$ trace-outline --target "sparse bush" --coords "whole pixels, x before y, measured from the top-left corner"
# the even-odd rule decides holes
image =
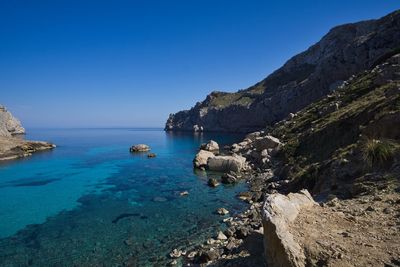
[[[366,139],[362,147],[362,151],[363,157],[366,162],[370,167],[377,166],[381,167],[386,166],[391,163],[398,147],[398,145],[392,141],[383,139],[384,140],[372,139]]]

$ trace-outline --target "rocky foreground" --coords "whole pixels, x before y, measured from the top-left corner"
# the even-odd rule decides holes
[[[249,184],[249,190],[238,195],[240,199],[249,203],[249,208],[238,216],[230,217],[228,211],[222,207],[216,211],[226,225],[225,229],[216,230],[215,235],[199,246],[188,251],[184,248],[177,248],[170,253],[171,265],[183,264],[189,266],[390,266],[400,266],[400,71],[400,54],[388,53],[381,60],[379,64],[350,78],[325,98],[315,102],[296,113],[289,114],[287,118],[264,130],[249,134],[242,142],[222,150],[212,141],[202,146],[194,161],[194,167],[206,170],[218,170],[226,173],[219,179],[210,179],[209,186],[215,187],[244,180]]]
[[[55,147],[53,144],[45,142],[24,140],[23,134],[25,134],[25,130],[22,126],[19,120],[14,117],[5,107],[0,105],[0,161],[9,160],[26,157],[31,155],[35,152],[40,151],[51,149]]]

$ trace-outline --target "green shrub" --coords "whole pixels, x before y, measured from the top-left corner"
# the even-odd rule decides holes
[[[378,165],[379,167],[386,166],[391,163],[398,147],[398,145],[392,141],[386,140],[370,139],[366,139],[362,147],[362,151],[363,157],[367,164],[371,167]]]

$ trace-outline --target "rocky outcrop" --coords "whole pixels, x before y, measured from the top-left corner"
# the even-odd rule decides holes
[[[7,137],[11,137],[9,136],[20,134],[24,134],[25,130],[22,126],[20,121],[11,114],[4,106],[0,105],[0,136]]]
[[[286,196],[281,194],[270,194],[264,204],[262,212],[263,218],[264,240],[265,255],[268,266],[275,267],[301,267],[305,266],[305,256],[300,245],[295,240],[289,224],[294,221],[300,212],[305,209],[318,205],[313,199],[307,190],[303,190],[299,193],[291,193]]]
[[[208,160],[210,157],[214,157],[214,155],[212,152],[204,150],[200,150],[196,155],[193,161],[194,167],[197,168],[205,168],[207,165]]]
[[[214,152],[214,153],[219,151],[219,147],[218,143],[212,140],[208,141],[208,142],[201,145],[200,149],[212,152]]]
[[[246,164],[246,160],[244,157],[237,155],[234,155],[230,156],[217,156],[209,157],[207,161],[207,168],[212,171],[225,172],[239,172],[243,170],[245,168]]]
[[[304,52],[295,56],[288,61],[279,69],[262,81],[247,89],[233,93],[213,92],[202,102],[197,103],[192,109],[178,112],[169,116],[165,129],[169,131],[227,131],[248,132],[257,130],[285,118],[324,96],[333,91],[351,76],[370,68],[380,62],[388,55],[399,49],[400,45],[400,11],[396,11],[380,19],[342,25],[334,28],[317,43]],[[334,105],[330,108],[334,110],[338,107]]]
[[[21,134],[25,134],[25,130],[22,126],[20,121],[11,114],[4,106],[0,105],[0,161],[5,160],[10,160],[18,158],[26,157],[32,155],[34,152],[51,149],[55,147],[53,144],[45,142],[34,141],[30,141],[24,140]]]
[[[145,144],[136,144],[138,145],[134,145],[130,148],[130,152],[147,152],[151,150],[149,146]]]

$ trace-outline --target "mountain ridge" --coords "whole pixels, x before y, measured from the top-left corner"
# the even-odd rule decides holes
[[[296,55],[290,59],[281,67],[256,84],[246,89],[232,93],[228,93],[215,91],[209,94],[204,101],[198,103],[189,110],[180,111],[174,114],[170,114],[165,126],[165,131],[215,131],[238,132],[249,132],[263,128],[285,118],[290,113],[294,113],[312,102],[320,99],[335,89],[353,75],[370,68],[383,57],[389,53],[393,53],[400,48],[400,11],[397,10],[379,19],[343,24],[333,28],[315,44],[303,52]]]

